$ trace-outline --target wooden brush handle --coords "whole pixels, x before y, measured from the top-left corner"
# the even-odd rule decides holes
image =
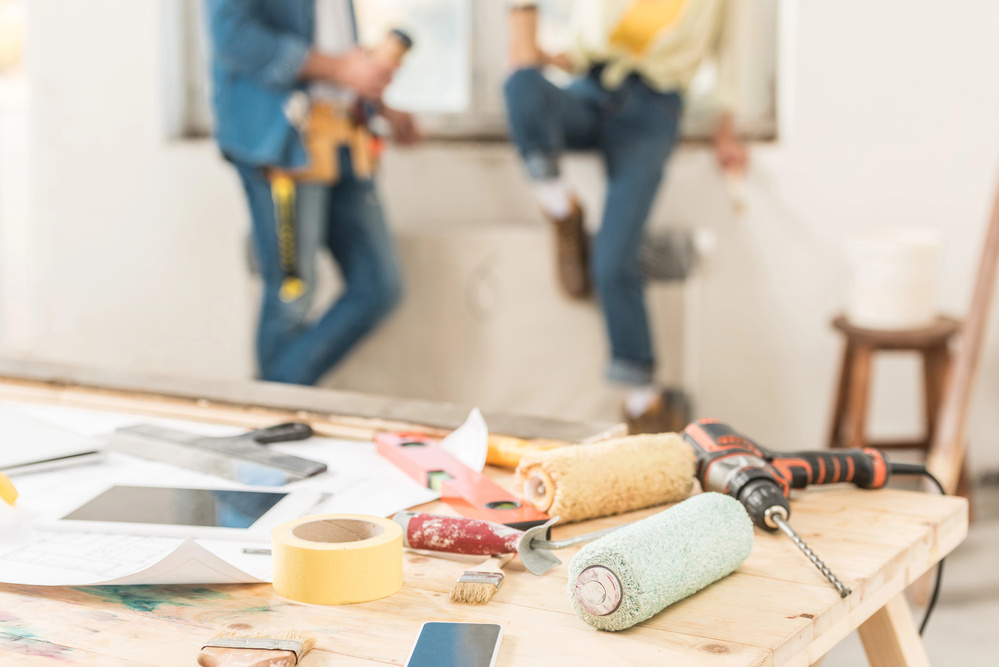
[[[207,647],[203,649],[198,658],[198,666],[203,667],[294,667],[297,663],[297,658],[294,652],[288,651]]]

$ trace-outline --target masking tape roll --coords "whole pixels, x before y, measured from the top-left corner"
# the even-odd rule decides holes
[[[273,583],[275,593],[291,600],[312,604],[333,605],[366,602],[386,597],[397,592],[402,587],[402,531],[398,524],[388,519],[362,515],[318,515],[287,522],[272,531]]]

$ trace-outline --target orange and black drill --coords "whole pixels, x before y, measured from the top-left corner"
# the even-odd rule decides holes
[[[852,483],[861,488],[877,489],[885,486],[889,477],[890,466],[882,453],[873,449],[818,452],[771,453],[725,424],[712,419],[701,419],[687,426],[682,435],[693,448],[697,457],[696,475],[703,489],[730,495],[742,503],[754,523],[761,528],[772,532],[779,529],[789,536],[844,598],[851,592],[815,554],[787,522],[790,515],[789,495],[791,489],[802,489],[812,484]]]

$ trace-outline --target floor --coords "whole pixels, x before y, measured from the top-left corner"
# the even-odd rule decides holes
[[[975,516],[966,541],[947,558],[940,598],[923,638],[932,663],[936,667],[969,667],[999,664],[999,484],[990,483],[976,487],[974,501]],[[858,637],[855,633],[828,654],[822,667],[856,667],[868,664]],[[922,618],[922,610],[917,610],[917,624]]]

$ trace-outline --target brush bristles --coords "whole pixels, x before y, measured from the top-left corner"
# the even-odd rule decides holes
[[[310,633],[293,629],[283,629],[265,630],[245,631],[222,628],[214,634],[213,639],[269,639],[300,642],[303,646],[299,654],[299,659],[314,648],[316,641],[316,637]]]
[[[489,583],[472,583],[459,581],[455,583],[451,591],[450,600],[453,603],[475,605],[484,605],[488,603],[499,588],[499,584]]]

